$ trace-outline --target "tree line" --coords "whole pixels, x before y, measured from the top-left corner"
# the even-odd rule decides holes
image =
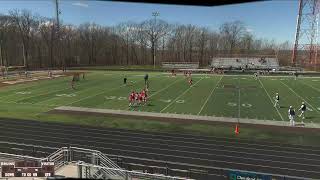
[[[185,62],[200,62],[200,66],[207,66],[211,61],[212,57],[220,56],[261,55],[279,55],[282,65],[288,62],[290,54],[288,50],[291,48],[289,42],[277,43],[273,40],[263,39],[256,37],[251,33],[243,22],[239,21],[228,22],[221,24],[218,30],[212,30],[206,27],[201,27],[190,24],[173,24],[160,19],[150,19],[140,22],[125,22],[112,26],[104,26],[94,23],[85,23],[78,25],[66,24],[62,22],[58,24],[54,19],[38,16],[27,10],[11,10],[8,15],[0,15],[0,60],[1,66],[10,66],[25,65],[29,68],[53,68],[65,66],[87,65],[151,65],[155,61],[158,66],[164,61]]]

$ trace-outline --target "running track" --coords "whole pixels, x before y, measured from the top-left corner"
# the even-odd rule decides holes
[[[213,137],[162,133],[152,133],[133,131],[114,129],[94,128],[72,125],[66,125],[25,120],[0,119],[0,152],[30,155],[41,157],[45,157],[59,148],[65,146],[72,146],[99,150],[104,153],[108,154],[112,157],[121,157],[124,163],[151,165],[163,167],[167,166],[171,169],[182,169],[186,170],[193,169],[205,171],[209,173],[205,175],[196,175],[190,178],[205,179],[226,179],[221,174],[227,175],[221,168],[227,168],[252,171],[275,174],[316,179],[320,179],[320,147],[312,147],[289,145],[285,145],[276,143],[254,142],[243,140]]]

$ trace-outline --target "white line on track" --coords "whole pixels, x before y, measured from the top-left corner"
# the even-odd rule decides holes
[[[301,99],[312,108],[319,113],[320,113],[318,109],[314,107],[301,96],[297,93],[290,87],[285,83],[281,81],[280,82],[284,85],[298,97]]]
[[[271,97],[265,88],[263,84],[259,78],[259,81],[264,90],[269,98],[272,106],[274,106],[274,104],[272,103],[274,103]],[[282,116],[277,107],[274,107],[278,113],[278,114],[280,117],[283,122],[284,120]]]
[[[201,78],[201,79],[197,81],[194,85],[192,85],[181,94],[170,103],[160,111],[160,113],[164,111],[165,110],[170,106],[177,100],[185,94],[193,87],[200,82],[203,78]]]
[[[143,154],[153,156],[157,156],[161,155],[163,157],[170,157],[182,159],[194,160],[212,162],[218,162],[222,163],[235,165],[235,164],[239,165],[250,166],[261,167],[265,168],[278,169],[294,171],[299,172],[304,172],[309,173],[307,172],[314,173],[319,173],[318,171],[314,171],[298,169],[295,169],[283,167],[279,167],[266,165],[254,164],[244,163],[238,162],[234,162],[222,160],[210,159],[206,159],[195,157],[190,157],[167,154],[163,154],[152,152],[143,152],[135,150],[130,150],[130,148],[125,149],[121,149],[109,147],[101,147],[100,145],[99,149],[104,149],[104,151],[111,150],[121,152]],[[53,141],[47,141],[39,139],[32,139],[33,142],[34,141],[49,143],[64,144],[66,144],[65,143]],[[67,144],[71,146],[82,147],[88,147],[88,145],[71,143],[69,143]],[[31,140],[31,139],[24,138],[18,137],[11,137],[15,139],[27,140]],[[55,137],[53,138],[62,139],[66,139],[64,138],[59,138]],[[92,148],[91,145],[90,148]]]
[[[280,163],[285,163],[299,165],[320,167],[320,165],[311,165],[302,163],[294,162],[283,161],[266,159],[259,159],[252,157],[242,157],[230,155],[222,154],[208,153],[208,152],[212,152],[212,149],[206,148],[199,148],[203,150],[207,150],[209,151],[207,152],[189,151],[184,150],[186,149],[195,149],[195,147],[191,146],[191,147],[186,146],[170,145],[171,146],[175,146],[179,148],[184,149],[182,150],[177,149],[159,148],[161,149],[154,147],[155,143],[148,143],[143,141],[125,140],[120,140],[118,141],[125,142],[134,143],[134,145],[120,143],[124,146],[129,147],[128,149],[129,149],[133,147],[138,148],[144,147],[144,145],[139,145],[139,143],[146,144],[150,145],[150,146],[145,148],[155,150],[170,151],[174,152],[178,152],[181,154],[186,154],[188,153],[196,155],[196,154],[200,155],[211,156],[221,157],[232,158],[236,158],[248,160],[255,160],[267,162]],[[102,137],[95,137],[96,139],[100,139],[103,141],[93,141],[96,143],[108,145],[116,145],[119,143],[113,142],[105,141],[106,139]],[[60,133],[48,132],[48,134],[52,134],[54,138],[58,139],[62,139],[62,138],[55,136]],[[70,137],[74,137],[74,139],[78,139],[76,134],[72,134],[74,135],[70,135]],[[42,139],[47,139],[48,136],[44,136],[40,135],[39,136],[44,138]],[[27,131],[32,132],[31,130],[21,130],[23,131]],[[23,135],[25,133],[19,132]],[[12,128],[7,128],[7,130],[11,129]],[[225,151],[223,150],[218,150],[221,151]]]
[[[221,77],[215,86],[212,90],[211,92],[208,96],[206,100],[202,106],[200,110],[197,114],[198,116],[200,114],[206,105],[213,93],[218,86],[223,77],[222,75]]]
[[[179,143],[184,143],[192,144],[191,148],[192,147],[198,147],[201,149],[208,149],[199,147],[201,146],[206,146],[214,144],[215,146],[219,146],[232,149],[235,147],[232,145],[221,145],[216,142],[227,142],[229,138],[225,140],[206,139],[189,137],[178,137],[182,135],[178,133],[176,137],[174,133],[161,133],[165,135],[156,135],[147,133],[135,132],[134,131],[130,132],[125,132],[121,130],[112,129],[108,129],[104,130],[89,127],[89,131],[86,132],[87,134],[99,139],[103,136],[110,134],[110,136],[123,137],[133,137],[143,143],[146,139],[152,142],[159,141],[163,141],[165,145],[167,141],[168,142]],[[308,147],[304,148],[290,147],[274,145],[268,145],[252,143],[238,142],[234,142],[230,141],[233,143],[240,144],[247,146],[238,146],[237,149],[244,149],[248,150],[249,149],[255,151],[261,151],[274,152],[288,154],[294,154],[298,155],[293,159],[304,159],[311,160],[306,158],[300,158],[299,156],[300,154],[314,156],[319,156],[319,150],[311,150],[315,153],[305,153],[308,151]],[[31,128],[55,134],[64,134],[63,132],[67,131],[68,133],[72,132],[75,136],[79,131],[77,127],[69,126],[67,127],[76,130],[64,130],[65,125],[54,124],[47,127],[39,127],[32,125],[25,125],[27,124],[22,125],[18,122],[12,121],[11,124],[15,124],[19,127],[23,127],[27,131]],[[283,148],[290,149],[289,153],[288,151],[275,150],[275,148]],[[55,128],[62,132],[54,133],[49,131],[53,129],[51,128]],[[303,153],[295,152],[290,150],[299,150],[303,151]],[[0,129],[11,129],[3,125]],[[179,140],[168,140],[173,137]],[[263,147],[271,147],[274,149],[266,149]],[[116,138],[112,137],[111,139],[118,139]],[[313,159],[312,160],[318,161],[320,160]],[[126,140],[118,140],[121,141],[128,141]],[[148,136],[146,137],[140,137],[143,136]],[[204,141],[206,142],[199,142]]]
[[[235,169],[224,168],[212,166],[207,166],[194,164],[179,162],[175,162],[167,161],[156,159],[151,159],[138,157],[124,156],[118,155],[106,154],[104,155],[111,156],[115,156],[123,158],[136,159],[140,160],[156,162],[163,163],[172,164],[176,164],[186,166],[190,166],[200,168],[214,169],[223,170],[233,170]],[[31,144],[26,144],[14,143],[17,145],[23,145],[35,147],[39,147],[37,145]],[[49,147],[47,148],[49,149],[53,149],[55,150],[59,148]],[[296,176],[287,176],[285,177],[292,178],[296,178]],[[111,149],[109,148],[102,148],[105,149]],[[121,151],[125,151],[123,150],[118,150]],[[247,172],[251,172],[249,171],[244,171]],[[5,143],[7,142],[2,141]],[[229,163],[231,162],[226,162]],[[276,174],[271,174],[274,175]],[[149,152],[148,154],[150,154]],[[152,154],[154,154],[153,152]],[[299,169],[298,171],[300,171]],[[302,171],[304,171],[303,169]],[[257,173],[256,171],[255,173]],[[277,176],[279,176],[278,174]],[[301,179],[300,177],[299,179]],[[10,145],[10,142],[9,143]]]

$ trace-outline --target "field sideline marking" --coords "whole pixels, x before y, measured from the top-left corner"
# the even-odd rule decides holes
[[[221,77],[214,88],[213,88],[211,92],[207,98],[205,102],[202,106],[200,110],[197,114],[198,116],[200,114],[205,106],[212,95],[215,90],[218,86],[218,85],[224,76],[221,76]]]
[[[310,107],[314,109],[319,113],[319,110],[316,108],[315,108],[309,103],[301,96],[298,94],[290,87],[285,83],[281,81],[280,82],[284,85],[290,90],[297,96],[310,106]]]
[[[187,89],[181,94],[170,103],[160,111],[160,113],[164,111],[165,110],[170,106],[178,99],[186,93],[192,88],[190,87],[193,87],[197,84],[203,79],[205,78],[201,78],[201,79],[197,81],[194,85],[191,86]]]
[[[272,107],[273,105],[273,101],[271,97],[265,88],[263,84],[259,78],[258,79],[259,81],[266,93],[270,100]],[[283,117],[282,116],[277,107],[273,107],[277,110],[279,117],[280,115],[281,120],[284,121]]]

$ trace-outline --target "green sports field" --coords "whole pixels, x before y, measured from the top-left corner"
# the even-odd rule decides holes
[[[50,80],[45,80],[28,83],[9,86],[0,88],[0,107],[1,111],[0,116],[10,117],[31,118],[42,113],[49,111],[56,107],[63,106],[73,106],[94,108],[132,110],[153,112],[187,114],[223,117],[237,117],[254,119],[284,121],[288,121],[287,112],[291,104],[297,111],[304,100],[308,108],[307,117],[304,122],[309,122],[320,123],[320,78],[300,78],[296,80],[292,77],[261,77],[257,81],[250,75],[240,75],[236,76],[226,75],[209,75],[193,74],[193,86],[189,86],[184,76],[178,74],[176,78],[164,73],[149,73],[149,101],[148,105],[129,108],[128,103],[128,95],[133,90],[140,91],[144,86],[144,72],[97,71],[92,71],[86,75],[85,79],[76,83],[76,88],[74,91],[70,85],[71,77],[63,77]],[[280,102],[281,108],[277,109],[273,107],[275,92],[280,93]],[[128,79],[128,86],[123,85],[123,78],[125,74]]]

